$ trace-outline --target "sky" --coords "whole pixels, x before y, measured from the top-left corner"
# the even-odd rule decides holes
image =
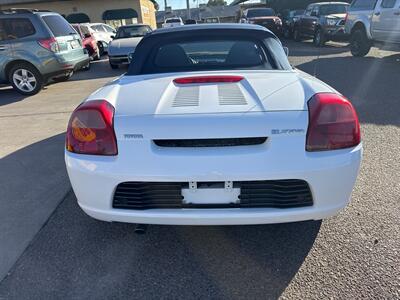
[[[168,6],[172,6],[172,9],[177,9],[186,8],[186,0],[167,0],[167,2]],[[189,0],[190,6],[193,7],[197,7],[198,3],[200,4],[204,3],[205,4],[209,1],[207,0]],[[160,10],[164,10],[164,0],[157,0],[158,3],[160,7]],[[228,4],[234,0],[226,0]]]

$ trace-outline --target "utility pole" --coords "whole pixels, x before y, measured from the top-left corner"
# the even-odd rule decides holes
[[[191,19],[190,7],[189,0],[186,0],[187,8],[187,19]]]

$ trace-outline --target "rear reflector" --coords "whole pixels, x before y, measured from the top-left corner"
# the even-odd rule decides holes
[[[309,115],[309,124],[307,134],[306,151],[320,151],[340,149],[353,147],[357,145],[361,142],[360,127],[357,115],[351,103],[344,97],[340,95],[332,93],[320,93],[315,95],[308,101]]]
[[[74,111],[69,121],[66,138],[66,149],[70,152],[81,154],[102,155],[117,155],[117,144],[113,126],[114,108],[110,103],[104,100],[94,100],[92,101],[84,102]]]
[[[174,79],[174,83],[179,84],[189,84],[208,83],[233,83],[238,82],[244,79],[244,78],[245,77],[241,76],[225,75],[227,76],[203,76],[187,77]]]

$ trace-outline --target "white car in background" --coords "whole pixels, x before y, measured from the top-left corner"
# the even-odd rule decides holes
[[[106,24],[100,23],[86,23],[81,25],[87,26],[90,32],[94,37],[97,41],[100,54],[101,55],[102,55],[106,52],[108,52],[108,46],[109,44],[112,40],[116,33],[116,30],[112,27]]]
[[[80,207],[89,215],[99,220],[148,224],[205,225],[262,224],[322,219],[334,215],[348,203],[359,171],[362,153],[359,122],[353,106],[345,97],[323,82],[290,66],[281,43],[277,37],[268,30],[259,26],[244,24],[204,24],[168,29],[161,29],[147,34],[136,47],[135,58],[126,74],[90,95],[72,114],[67,131],[65,158],[68,174]]]
[[[183,20],[182,19],[177,17],[172,17],[174,18],[169,18],[165,19],[164,23],[162,25],[163,28],[169,28],[183,26],[184,24]]]

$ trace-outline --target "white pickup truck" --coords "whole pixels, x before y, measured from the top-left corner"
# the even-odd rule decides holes
[[[350,34],[350,48],[353,56],[366,56],[373,45],[384,45],[387,47],[400,51],[400,0],[353,0],[347,14],[345,26],[346,33]]]

